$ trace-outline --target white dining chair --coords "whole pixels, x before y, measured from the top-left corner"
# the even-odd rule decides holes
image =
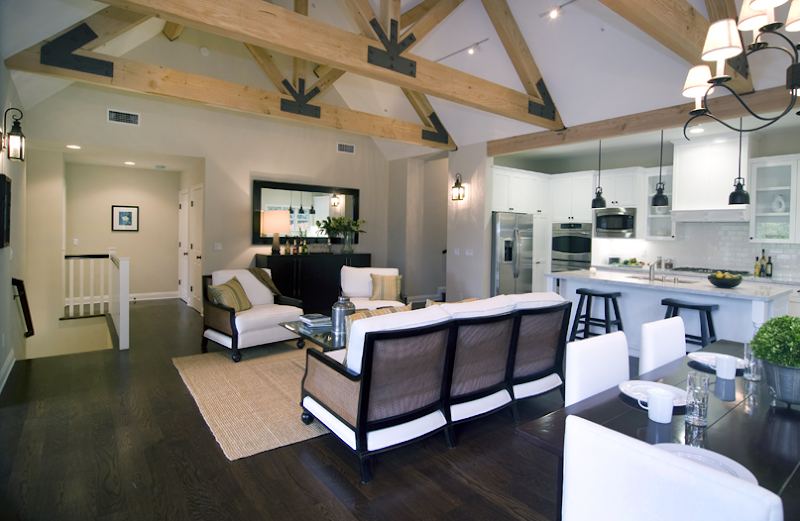
[[[755,484],[609,429],[574,415],[566,417],[563,471],[562,521],[611,520],[663,521],[672,520],[783,521],[783,508],[780,496]]]
[[[568,406],[626,381],[630,378],[627,339],[623,331],[614,332],[569,343],[566,348],[565,387],[565,406]]]
[[[672,361],[683,358],[686,354],[685,326],[682,318],[678,316],[643,324],[641,331],[641,341],[639,367],[639,374],[643,374]]]

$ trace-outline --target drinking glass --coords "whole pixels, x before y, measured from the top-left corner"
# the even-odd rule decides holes
[[[709,374],[692,370],[688,375],[687,382],[687,388],[686,409],[685,422],[691,425],[699,426],[703,427],[707,426],[707,419],[709,392]]]
[[[754,381],[761,381],[761,361],[753,355],[750,344],[751,343],[747,342],[744,345],[744,353],[745,367],[743,376],[745,380]]]

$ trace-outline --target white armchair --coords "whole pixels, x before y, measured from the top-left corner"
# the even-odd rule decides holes
[[[355,305],[356,309],[375,309],[383,307],[392,307],[405,305],[401,295],[399,300],[371,300],[373,292],[372,274],[388,276],[399,276],[399,270],[396,268],[375,268],[371,267],[359,268],[347,266],[341,268],[340,278],[341,292],[342,296],[349,297],[351,302]]]

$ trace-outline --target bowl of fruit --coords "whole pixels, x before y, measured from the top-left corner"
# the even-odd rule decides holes
[[[738,286],[742,281],[742,276],[739,274],[732,274],[728,272],[723,272],[719,271],[708,276],[708,280],[714,285],[721,288],[732,288]]]

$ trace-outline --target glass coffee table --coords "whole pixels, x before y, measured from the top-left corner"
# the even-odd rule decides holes
[[[322,348],[324,352],[342,349],[346,347],[346,337],[344,333],[333,333],[331,328],[319,329],[321,328],[311,329],[307,328],[303,322],[297,321],[279,323],[279,325],[301,337],[301,339],[298,343],[298,348],[304,347],[304,340],[308,340]]]

